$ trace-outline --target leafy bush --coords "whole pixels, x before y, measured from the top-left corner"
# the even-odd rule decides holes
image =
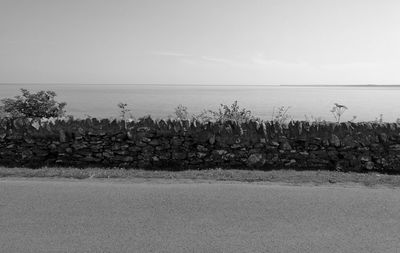
[[[229,106],[224,104],[220,104],[220,106],[217,111],[207,110],[205,110],[198,115],[194,116],[195,119],[204,122],[214,121],[217,122],[234,121],[240,123],[246,122],[252,120],[256,120],[256,118],[252,115],[250,110],[246,110],[245,108],[240,108],[237,101],[236,101],[231,105]]]
[[[14,98],[7,98],[0,100],[3,104],[3,111],[12,117],[38,117],[43,118],[56,117],[60,117],[65,115],[64,107],[67,106],[65,102],[58,103],[54,98],[58,95],[53,91],[40,91],[36,93],[32,93],[26,89],[21,89],[22,95],[15,96]]]
[[[314,117],[313,115],[309,116],[308,115],[304,115],[305,117],[305,121],[310,123],[311,124],[321,124],[325,122],[327,122],[321,117]]]
[[[203,110],[200,114],[196,115],[193,116],[193,119],[202,122],[210,122],[217,121],[214,118],[213,111],[209,110]]]
[[[179,104],[181,105],[178,105],[175,109],[175,114],[177,119],[181,120],[185,120],[189,119],[189,114],[187,110],[187,107],[183,105]]]
[[[272,121],[279,124],[283,124],[287,122],[291,117],[288,113],[290,106],[286,107],[284,106],[280,106],[282,107],[275,108],[275,107],[273,108]]]

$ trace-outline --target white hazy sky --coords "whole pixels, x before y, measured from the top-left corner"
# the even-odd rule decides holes
[[[132,83],[217,84],[400,84],[400,0],[395,0],[0,0],[0,83]]]

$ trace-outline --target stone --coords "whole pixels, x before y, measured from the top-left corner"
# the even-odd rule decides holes
[[[342,142],[344,147],[349,148],[354,148],[359,146],[358,142],[352,137],[352,136],[348,135],[344,138],[343,138]]]
[[[200,152],[208,152],[208,149],[202,145],[197,145],[196,149]]]
[[[197,151],[196,156],[201,159],[202,158],[206,157],[207,155],[207,154],[202,152],[198,152]]]
[[[377,164],[379,164],[383,166],[384,167],[388,166],[389,165],[388,161],[384,158],[381,158],[377,160]]]
[[[386,133],[380,133],[378,137],[380,142],[383,143],[387,143],[388,141],[388,137]]]
[[[82,149],[87,148],[87,145],[83,143],[75,143],[71,145],[73,149],[74,148],[75,150],[79,150]]]
[[[123,156],[120,160],[124,162],[130,162],[134,161],[134,158],[130,156]]]
[[[371,157],[367,156],[361,156],[360,159],[361,162],[367,162],[371,161]]]
[[[56,145],[53,143],[49,145],[49,149],[53,150],[53,151],[57,149],[57,145]]]
[[[248,157],[247,162],[248,165],[251,166],[261,166],[265,164],[266,160],[263,156],[264,155],[257,153],[259,154],[252,154]]]
[[[171,140],[171,145],[176,146],[181,146],[182,144],[182,140],[176,137],[173,137]]]
[[[162,154],[158,155],[159,159],[162,160],[169,160],[171,158],[171,154],[167,153]]]
[[[291,166],[297,163],[295,159],[291,159],[291,160],[283,165],[287,166]]]
[[[43,156],[48,156],[49,153],[45,150],[34,150],[34,152],[36,156],[40,156],[45,157]]]
[[[261,143],[258,143],[254,144],[254,147],[257,148],[261,148],[265,146],[265,144]]]
[[[101,161],[101,159],[93,157],[94,156],[85,156],[87,157],[83,157],[81,160],[85,162],[97,162]]]
[[[382,145],[378,144],[371,144],[370,146],[370,150],[373,151],[382,151],[383,149]],[[399,145],[398,149],[399,148],[398,150],[400,150],[400,145]]]
[[[146,137],[143,137],[142,136],[141,141],[145,143],[150,143],[151,141],[151,139]]]
[[[216,140],[215,135],[212,135],[209,139],[209,143],[212,145],[214,145],[215,141]]]
[[[231,145],[232,150],[233,149],[237,149],[242,148],[242,145],[238,144],[235,144]]]
[[[284,141],[280,143],[279,148],[280,150],[289,151],[292,149],[292,148],[288,141]]]
[[[341,143],[339,137],[337,135],[333,134],[332,134],[330,139],[329,141],[332,146],[336,147],[340,147]]]
[[[152,140],[148,143],[153,146],[157,146],[161,144],[160,143],[159,140],[155,139]]]
[[[393,144],[395,145],[390,145],[389,148],[391,151],[400,151],[400,144]]]
[[[175,151],[173,152],[172,153],[172,159],[178,160],[182,160],[186,158],[186,154],[185,152],[181,152]]]
[[[32,138],[26,137],[25,136],[24,141],[29,144],[33,144],[35,142]]]
[[[373,170],[374,168],[374,163],[370,161],[369,161],[365,164],[365,168],[368,170]]]
[[[22,159],[31,158],[33,154],[32,151],[28,150],[25,150],[21,152]]]
[[[222,156],[228,153],[226,150],[214,150],[212,153],[213,155]]]
[[[272,141],[271,144],[272,146],[279,147],[280,145],[278,142],[274,141]]]
[[[139,127],[135,130],[138,132],[147,132],[151,131],[151,128],[149,127]]]
[[[109,158],[110,158],[114,157],[114,153],[110,151],[107,151],[102,153],[104,157]]]
[[[223,158],[223,159],[227,161],[235,159],[236,155],[232,153],[228,153],[224,155]]]
[[[142,150],[142,148],[137,146],[131,146],[127,149],[131,152],[138,152]]]
[[[143,147],[147,146],[147,143],[142,142],[140,141],[136,142],[135,141],[135,145],[140,146],[138,147]]]
[[[121,155],[121,156],[125,156],[129,154],[129,151],[125,150],[120,150],[118,151],[114,151],[114,154]]]

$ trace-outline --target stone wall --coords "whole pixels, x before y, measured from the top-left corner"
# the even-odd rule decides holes
[[[287,125],[280,125],[269,122],[251,122],[239,125],[234,122],[202,124],[198,122],[180,121],[156,121],[148,119],[130,123],[95,119],[62,121],[56,120],[47,122],[31,119],[2,119],[0,123],[0,166],[24,166],[28,167],[57,166],[92,167],[118,167],[168,170],[222,168],[259,169],[265,170],[276,169],[290,169],[358,171],[378,171],[388,173],[400,173],[400,126],[394,124],[375,124],[371,123],[313,124],[305,122],[293,122]]]

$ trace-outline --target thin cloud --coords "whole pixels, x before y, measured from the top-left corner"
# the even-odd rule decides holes
[[[193,57],[193,55],[176,52],[170,51],[154,51],[156,52],[151,52],[151,54],[160,56],[177,57]]]

